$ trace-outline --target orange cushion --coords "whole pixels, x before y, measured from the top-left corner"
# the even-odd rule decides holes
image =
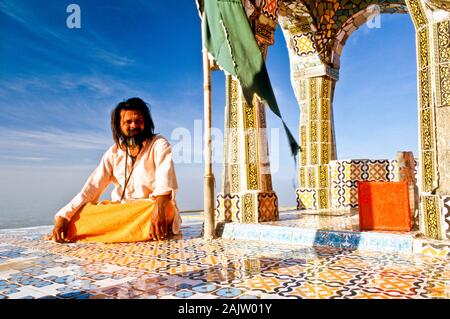
[[[359,222],[361,230],[407,231],[411,231],[412,225],[409,201],[408,186],[408,182],[381,182],[359,181],[358,186]]]
[[[114,243],[119,242],[134,242],[150,240],[150,230],[153,210],[158,208],[156,202],[149,200],[137,200],[127,202],[122,204],[105,201],[95,204],[88,204],[78,213],[71,219],[68,225],[68,234],[67,236],[69,241]],[[175,207],[173,202],[169,202],[166,207],[165,211],[168,224],[172,224],[174,217]]]

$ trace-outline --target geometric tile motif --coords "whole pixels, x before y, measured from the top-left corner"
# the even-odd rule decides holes
[[[350,187],[348,190],[349,196],[350,194],[348,202],[350,203],[350,207],[358,207],[358,188],[354,187]]]
[[[377,290],[363,289],[352,289],[347,297],[347,298],[362,299],[366,300],[369,299],[390,299],[390,297],[381,292]]]
[[[255,193],[245,193],[241,195],[242,201],[242,217],[241,222],[244,223],[257,223],[258,221],[258,217],[257,206],[257,202],[256,204],[257,197]]]
[[[307,187],[310,188],[315,188],[317,187],[318,179],[318,167],[320,166],[314,165],[310,165],[305,167],[307,170]]]
[[[343,163],[340,161],[331,161],[329,165],[330,165],[330,172],[331,180],[334,184],[332,185],[340,185],[342,182],[344,176],[343,171]]]
[[[317,197],[317,193],[316,189],[302,188],[298,188],[296,194],[297,192],[297,207],[299,210],[308,209],[317,209],[318,205]]]
[[[423,280],[413,280],[409,282],[405,282],[399,279],[395,278],[379,278],[372,280],[368,283],[368,287],[363,289],[364,292],[371,293],[369,294],[373,296],[367,298],[371,299],[375,298],[386,299],[398,299],[415,298],[419,298],[419,294],[417,292],[421,288],[420,286],[423,282]]]
[[[424,289],[424,295],[428,298],[445,299],[449,299],[450,297],[450,285],[448,282],[440,281],[431,281],[427,283],[426,289]]]
[[[401,279],[397,277],[392,277],[384,276],[380,278],[378,278],[378,281],[377,286],[382,289],[387,290],[406,291],[412,287],[413,283],[415,280],[415,278],[411,278],[410,280]]]
[[[278,1],[272,0],[262,0],[260,5],[261,13],[265,15],[267,17],[276,22],[278,17]]]
[[[419,254],[437,257],[442,258],[449,258],[450,256],[450,245],[448,244],[434,244],[427,242],[421,242],[419,249],[413,253]]]
[[[344,271],[346,270],[336,269],[328,269],[325,271],[320,272],[315,276],[319,279],[321,279],[327,282],[333,282],[334,284],[338,283],[344,285],[350,280],[354,278],[354,274]]]
[[[446,66],[444,63],[450,62],[449,54],[450,50],[449,42],[450,36],[450,22],[448,20],[438,23],[433,26],[433,36],[437,41],[436,48],[439,53],[437,59],[440,66],[435,69],[438,74],[436,81],[438,83],[437,87],[436,100],[437,98],[436,106],[439,107],[446,106],[450,105],[450,88],[448,78],[450,71],[447,64]]]
[[[357,187],[351,186],[352,187],[344,186],[341,188],[342,192],[342,196],[344,200],[344,207],[351,207],[353,208],[358,207],[358,191]]]
[[[258,193],[258,221],[261,222],[278,220],[278,201],[277,197],[275,193]]]
[[[407,3],[410,14],[416,28],[419,29],[424,26],[428,23],[426,14],[422,2],[419,0],[410,0],[405,3]]]
[[[304,277],[306,272],[306,268],[302,264],[289,262],[287,263],[283,262],[278,264],[274,267],[270,267],[269,269],[266,269],[264,275],[267,277],[272,277],[270,276],[278,277],[280,276],[285,278],[288,277],[297,278],[299,279]]]
[[[311,143],[310,150],[311,150],[310,155],[310,161],[311,165],[315,165],[319,164],[319,154],[318,143]],[[315,121],[309,121],[312,123]]]
[[[306,180],[306,167],[302,166],[299,169],[299,187],[307,187]]]
[[[313,34],[314,33],[311,32],[307,33],[303,33],[295,35],[292,36],[291,39],[293,43],[292,46],[294,50],[298,56],[307,56],[316,53],[316,49],[314,40],[313,39]]]
[[[389,160],[388,171],[388,177],[387,181],[395,181],[393,182],[399,181],[398,162],[397,160]],[[418,177],[419,179],[418,172],[419,163],[418,159],[414,159],[414,175],[416,183],[417,185],[418,183]]]
[[[218,193],[216,199],[216,220],[223,222],[240,222],[241,218],[240,199],[238,194],[234,195],[228,194]]]
[[[442,231],[442,226],[443,218],[439,201],[439,197],[436,195],[424,195],[421,197],[422,205],[422,219],[424,234],[430,238],[439,239],[439,240],[444,239],[445,235]]]
[[[398,161],[396,160],[389,160],[388,171],[388,181],[398,181]]]
[[[446,239],[450,240],[450,196],[443,196],[441,202],[441,216],[443,217],[444,225],[444,230],[446,237]]]
[[[344,176],[344,166],[342,162],[334,160],[329,162],[330,169],[331,189],[332,195],[331,193],[332,208],[344,207],[344,198],[342,197],[343,193],[342,189]]]
[[[368,172],[367,180],[370,181],[389,181],[389,169],[388,171],[389,161],[387,160],[370,160],[367,162],[368,168]]]
[[[314,284],[307,282],[300,282],[298,287],[290,288],[293,290],[285,294],[287,296],[301,296],[305,299],[328,299],[336,295],[339,290],[341,290],[341,287],[336,287],[328,286],[324,284]]]
[[[364,171],[363,166],[364,168],[364,163],[361,161],[344,161],[344,177],[343,181],[348,182],[348,181],[352,182],[362,180],[364,180]]]
[[[330,192],[329,188],[318,188],[316,192],[318,196],[318,209],[325,209],[330,208]]]
[[[435,152],[433,151],[422,151],[422,155],[421,172],[422,170],[421,179],[422,183],[421,188],[423,192],[432,192],[436,186],[436,177],[437,171],[436,173]]]
[[[373,160],[363,159],[361,160],[354,160],[332,161],[330,163],[331,192],[332,196],[331,201],[334,208],[358,207],[357,188],[357,181],[383,181],[381,182],[395,181],[398,177],[398,165],[396,160]],[[416,162],[416,172],[417,170],[417,160]]]
[[[253,241],[235,241],[219,239],[211,242],[203,241],[200,236],[201,227],[197,227],[192,238],[185,238],[192,224],[187,221],[196,221],[201,225],[202,215],[183,214],[182,237],[161,242],[144,242],[129,244],[87,244],[79,243],[63,245],[41,240],[42,235],[48,232],[50,228],[38,234],[30,234],[33,230],[27,230],[23,233],[0,230],[0,255],[9,261],[7,265],[0,264],[0,299],[11,298],[96,299],[148,299],[175,298],[179,299],[246,298],[404,298],[450,298],[450,267],[447,260],[426,256],[412,256],[374,252],[364,252],[326,247],[313,247],[291,246]],[[109,258],[108,262],[98,262],[100,253]]]
[[[318,187],[321,188],[327,188],[330,186],[329,181],[330,172],[329,169],[329,165],[319,165],[318,168]]]
[[[331,191],[332,205],[333,208],[343,207],[344,203],[343,204],[343,199],[341,195],[342,189],[343,188],[338,185],[334,185]]]
[[[257,291],[260,291],[266,293],[274,293],[276,292],[276,288],[279,288],[283,286],[282,281],[278,279],[275,277],[262,277],[261,275],[257,275],[245,280],[244,282],[240,283],[234,286],[236,287],[240,287]]]

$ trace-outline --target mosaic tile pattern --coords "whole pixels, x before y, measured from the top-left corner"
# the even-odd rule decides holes
[[[425,235],[431,238],[438,239],[450,240],[450,196],[424,195],[422,198],[422,206],[421,217],[422,225],[423,229],[422,230]]]
[[[251,223],[278,220],[278,199],[276,193],[272,192],[259,192],[257,193],[235,194],[230,194],[218,193],[216,199],[216,208],[215,212],[216,220],[220,222],[228,222]]]
[[[450,240],[450,196],[446,196],[442,198],[441,208],[443,219],[445,235],[446,235],[446,238]]]
[[[278,220],[279,215],[278,208],[278,199],[275,193],[274,192],[270,193],[258,193],[258,222],[261,222]]]
[[[450,239],[447,237],[448,231],[448,197],[441,197],[437,195],[421,195],[421,203],[422,207],[421,212],[421,225],[423,233],[430,238],[437,239]]]
[[[258,240],[273,243],[280,243],[304,245],[310,247],[332,247],[342,249],[348,249],[362,251],[379,251],[409,254],[413,254],[413,237],[412,233],[381,232],[365,232],[327,229],[320,222],[316,228],[307,228],[300,222],[296,225],[292,224],[283,226],[262,224],[258,225],[226,224],[221,238],[236,240]],[[335,218],[330,218],[331,221]],[[322,227],[326,229],[319,229]]]
[[[235,241],[220,239],[209,242],[199,239],[201,228],[201,214],[182,214],[183,222],[182,235],[165,242],[151,242],[127,244],[58,244],[40,239],[52,229],[46,226],[26,229],[0,230],[0,299],[19,299],[23,298],[48,299],[149,299],[163,298],[196,299],[224,298],[228,299],[289,298],[320,298],[343,299],[347,298],[382,299],[401,298],[405,299],[450,298],[450,265],[447,259],[419,255],[411,256],[381,252],[358,252],[343,248],[311,247],[253,241]],[[287,243],[289,236],[273,228],[274,236]],[[282,220],[296,220],[294,213],[282,213]],[[254,236],[255,232],[249,228],[246,235]],[[261,225],[238,225],[256,227]]]
[[[376,160],[363,159],[359,160],[332,160],[329,165],[305,165],[300,168],[299,179],[301,187],[296,191],[297,195],[297,209],[304,209],[346,208],[354,208],[358,207],[358,198],[357,181],[398,181],[399,177],[397,160]],[[418,162],[416,159],[415,166],[415,176],[417,181],[418,167]],[[320,192],[326,192],[326,198],[321,199]],[[326,188],[331,187],[330,193]]]
[[[376,160],[363,159],[359,160],[352,160],[330,161],[330,175],[332,191],[332,207],[337,208],[358,207],[357,184],[358,181],[380,181],[384,182],[393,181],[398,181],[398,164],[396,160]],[[417,169],[418,161],[416,161],[416,169],[415,171],[417,179]]]
[[[388,160],[350,160],[346,161],[332,161],[330,165],[332,170],[332,187],[337,190],[338,197],[333,198],[333,203],[334,207],[357,207],[358,203],[357,192],[357,182],[360,181],[370,180],[379,181],[388,181],[390,164]]]
[[[423,254],[443,258],[450,257],[450,240],[434,240],[426,237],[419,231],[404,232],[370,231],[360,231],[358,209],[342,210],[319,210],[283,211],[278,221],[262,223],[261,225],[227,225],[223,231],[222,237],[228,239],[259,240],[263,241],[296,244],[311,246],[326,246],[367,251],[387,251],[408,254]]]
[[[241,202],[238,194],[233,195],[229,194],[220,193],[217,194],[216,213],[216,218],[218,221],[231,222],[239,222],[242,220],[241,213]]]
[[[310,50],[311,46],[300,47],[300,54],[313,53],[320,52],[320,58],[324,64],[332,62],[333,53],[339,55],[346,40],[350,35],[354,31],[371,18],[370,12],[374,11],[371,6],[376,4],[378,12],[383,13],[408,13],[404,0],[372,0],[368,1],[360,0],[352,0],[346,1],[334,0],[324,1],[302,0],[283,0],[279,2],[280,20],[284,29],[288,29],[294,35],[300,32],[310,32],[314,29],[312,39],[315,49],[314,51]],[[314,27],[306,28],[309,24]],[[298,46],[293,48],[299,50]]]
[[[442,258],[446,258],[450,257],[450,243],[447,241],[430,240],[430,239],[425,240],[423,239],[414,239],[414,254],[421,254],[425,255],[438,257]]]
[[[297,208],[301,210],[304,209],[317,209],[318,205],[317,190],[313,188],[300,188],[296,190],[297,198]]]

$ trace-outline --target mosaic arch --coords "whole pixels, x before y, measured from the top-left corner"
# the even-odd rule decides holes
[[[396,160],[374,160],[341,162],[337,161],[332,107],[335,87],[339,78],[340,56],[347,40],[352,33],[379,13],[410,13],[416,29],[418,59],[419,119],[420,151],[417,172],[419,182],[421,205],[419,220],[421,229],[427,236],[439,239],[450,238],[450,217],[448,207],[450,191],[450,130],[445,130],[445,123],[450,120],[450,6],[448,1],[430,0],[332,0],[324,1],[302,0],[243,0],[246,12],[258,42],[264,54],[274,41],[273,35],[278,23],[281,27],[288,46],[291,69],[291,81],[301,112],[299,127],[301,148],[297,195],[298,208],[329,209],[355,203],[356,179],[396,180]],[[238,82],[228,77],[225,128],[233,128],[225,140],[225,158],[222,191],[217,197],[217,216],[221,221],[258,222],[278,219],[277,198],[272,188],[266,136],[260,134],[266,126],[264,108],[256,99],[251,107],[243,101]]]
[[[407,13],[407,7],[404,1],[301,1],[280,1],[279,22],[288,45],[291,69],[291,81],[301,110],[300,129],[300,143],[302,149],[300,153],[299,184],[297,191],[298,209],[322,209],[352,207],[357,206],[357,193],[356,180],[361,179],[371,179],[380,180],[379,175],[387,179],[394,166],[385,165],[389,160],[352,163],[336,163],[336,148],[332,107],[336,82],[339,78],[340,56],[344,45],[350,35],[360,26],[381,13]],[[355,177],[354,171],[360,171],[360,175]],[[371,175],[366,172],[377,172]],[[336,173],[337,168],[343,170]],[[362,164],[364,169],[359,168]]]
[[[399,0],[340,1],[336,0],[327,1],[297,0],[280,0],[279,20],[282,27],[293,38],[289,45],[295,50],[296,54],[305,57],[310,55],[317,54],[322,63],[333,64],[334,68],[340,66],[335,55],[342,47],[350,34],[374,15],[378,13],[407,13],[407,9],[405,1]]]

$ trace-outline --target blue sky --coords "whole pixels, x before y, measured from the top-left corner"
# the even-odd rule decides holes
[[[171,140],[173,145],[177,142],[174,132],[189,132],[193,138],[195,124],[203,118],[202,66],[200,22],[194,1],[178,0],[174,1],[118,0],[111,1],[89,0],[66,1],[58,0],[0,0],[0,163],[0,227],[27,226],[51,222],[54,213],[78,192],[108,146],[112,144],[109,122],[110,111],[119,101],[136,95],[150,103],[157,131]],[[343,51],[340,79],[336,89],[334,108],[338,158],[394,158],[397,150],[412,150],[417,157],[417,104],[416,59],[414,28],[408,15],[382,15],[380,29],[363,27],[352,35]],[[276,42],[269,50],[267,65],[281,112],[297,139],[300,113],[290,83],[288,54],[282,32],[278,29],[275,36]],[[273,183],[283,205],[295,206],[294,181],[295,170],[283,131],[279,130],[280,151],[271,155],[277,169],[273,174]],[[202,163],[191,163],[177,163],[176,167],[180,188],[178,199],[181,210],[202,208]],[[224,79],[222,72],[213,72],[213,127],[223,129]],[[81,7],[81,29],[68,29],[66,8],[72,2]],[[192,161],[200,155],[201,135],[191,144]],[[272,128],[281,128],[281,122],[268,112],[268,125]],[[219,163],[214,166],[219,192],[221,167]]]

